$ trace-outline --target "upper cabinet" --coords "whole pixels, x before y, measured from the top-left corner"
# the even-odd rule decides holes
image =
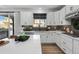
[[[66,7],[62,8],[61,10],[54,12],[54,25],[71,25],[71,22],[65,19],[66,13]]]
[[[67,5],[66,8],[66,14],[68,14],[72,12],[73,10],[73,6],[71,5]]]
[[[66,15],[69,15],[71,14],[78,11],[79,10],[79,6],[78,5],[68,5],[62,8],[61,10],[54,12],[52,16],[50,15],[51,17],[48,18],[54,19],[50,21],[50,23],[49,24],[51,24],[52,23],[52,25],[71,25],[71,21],[70,20],[66,20]],[[51,18],[52,17],[52,18]]]
[[[59,11],[55,12],[54,16],[55,14],[55,20],[54,18],[55,22],[55,25],[60,25],[60,11]]]
[[[20,15],[21,13],[20,17],[21,15],[21,25],[32,25],[33,23],[33,13],[31,12],[21,11]]]
[[[73,12],[78,11],[79,11],[79,5],[73,5]]]
[[[55,25],[55,21],[54,12],[48,12],[47,14],[46,25]]]
[[[66,15],[71,13],[79,11],[79,5],[67,5],[66,8]]]
[[[48,12],[47,14],[46,25],[60,25],[60,12],[58,11],[56,12]]]
[[[61,9],[60,12],[60,24],[63,25],[70,25],[71,24],[70,21],[69,21],[65,19],[66,13],[66,7],[65,7]]]

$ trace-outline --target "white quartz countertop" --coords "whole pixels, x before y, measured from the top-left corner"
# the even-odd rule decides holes
[[[3,40],[9,40],[11,42],[3,46],[0,46],[0,54],[41,54],[42,52],[41,48],[40,35],[30,35],[30,37],[27,41],[23,42],[16,43],[13,39],[7,39],[9,38]]]

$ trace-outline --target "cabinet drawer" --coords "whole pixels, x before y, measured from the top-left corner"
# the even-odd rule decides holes
[[[46,37],[41,35],[40,37],[41,39],[41,43],[46,43]]]
[[[69,43],[72,43],[72,39],[70,38],[66,38],[65,41],[65,42]]]
[[[64,37],[64,34],[61,38],[65,41],[64,42],[68,43],[72,43],[72,38],[70,38],[70,37],[65,35]]]
[[[40,38],[41,38],[41,42],[44,43],[48,43],[48,37],[47,33],[41,33]]]
[[[61,42],[63,46],[67,48],[72,50],[72,42],[67,41],[63,40]]]
[[[79,54],[79,40],[75,39],[73,39],[73,53],[75,54]]]
[[[64,42],[64,46],[69,49],[72,50],[72,43],[66,42]]]
[[[72,54],[72,50],[71,50],[67,48],[63,48],[63,51],[68,54]]]

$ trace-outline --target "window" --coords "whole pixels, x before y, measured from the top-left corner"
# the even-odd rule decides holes
[[[34,19],[33,27],[45,27],[45,20],[41,19]]]
[[[34,20],[33,25],[33,27],[45,27],[45,21],[47,20],[45,20],[47,16],[47,14],[45,13],[34,13],[33,16]]]
[[[0,39],[7,38],[8,37],[8,33],[9,23],[8,17],[4,16],[0,16]]]

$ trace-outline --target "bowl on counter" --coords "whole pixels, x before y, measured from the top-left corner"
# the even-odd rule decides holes
[[[0,42],[0,46],[3,46],[9,43],[9,41],[6,37],[5,39],[1,39]]]
[[[15,41],[18,41],[23,42],[29,39],[30,36],[17,36],[15,39]]]

